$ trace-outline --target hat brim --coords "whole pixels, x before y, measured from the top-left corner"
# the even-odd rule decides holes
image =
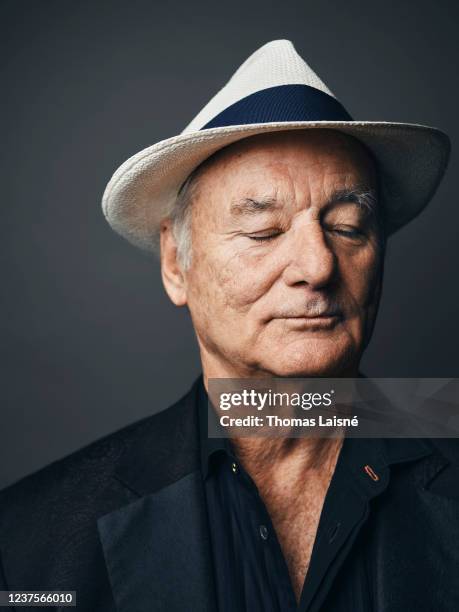
[[[353,136],[363,143],[373,154],[378,163],[381,191],[380,195],[386,214],[388,235],[393,233],[417,216],[424,208],[432,197],[446,169],[450,151],[449,137],[439,129],[416,124],[384,122],[304,122],[265,123],[228,126],[181,134],[154,144],[131,157],[119,167],[110,180],[103,195],[102,206],[105,217],[114,230],[134,245],[146,251],[157,251],[158,246],[157,239],[160,221],[169,214],[181,185],[191,172],[202,162],[216,151],[234,142],[260,133],[300,129],[331,129]]]

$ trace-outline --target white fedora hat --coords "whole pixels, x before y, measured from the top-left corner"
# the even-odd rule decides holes
[[[379,168],[382,201],[388,220],[387,231],[391,234],[419,214],[434,194],[448,163],[450,144],[448,136],[438,129],[417,124],[371,121],[354,121],[332,93],[298,54],[290,40],[274,40],[264,45],[251,55],[179,135],[159,142],[132,156],[117,169],[106,187],[102,202],[104,215],[113,229],[135,245],[147,251],[156,250],[160,220],[170,212],[181,186],[191,172],[203,161],[219,149],[244,138],[260,133],[296,129],[332,129],[354,136],[373,153]]]

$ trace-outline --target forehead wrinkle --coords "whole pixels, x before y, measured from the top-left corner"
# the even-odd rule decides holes
[[[319,150],[318,155],[307,160],[283,159],[265,161],[259,164],[260,174],[250,171],[249,176],[243,171],[241,189],[239,194],[230,199],[228,211],[233,218],[285,210],[287,204],[301,205],[301,208],[323,208],[324,194],[330,190],[337,191],[337,187],[351,187],[347,182],[356,182],[348,174],[355,174],[355,169],[344,163],[342,168],[336,168],[335,164],[329,164],[329,160]],[[231,158],[219,159],[219,167],[221,178],[225,181],[227,175],[231,176],[233,170],[232,165],[240,166],[244,161],[244,155],[240,153]],[[266,186],[266,180],[276,184],[275,193],[271,189],[258,192],[257,183]],[[249,193],[243,196],[244,184],[248,178],[247,185]],[[338,181],[336,175],[341,175]]]
[[[266,165],[271,169],[277,183],[278,183],[277,192],[282,192],[282,196],[280,199],[284,205],[281,209],[286,210],[286,205],[293,207],[294,211],[299,205],[301,209],[310,208],[313,204],[312,192],[313,188],[312,184],[313,174],[309,171],[310,165],[299,162],[290,163],[278,161]],[[301,170],[298,175],[298,168]]]
[[[359,202],[361,193],[371,191],[371,185],[367,185],[367,181],[363,181],[358,168],[344,164],[338,168],[332,166],[326,158],[318,157],[305,164],[300,162],[291,164],[283,162],[277,163],[272,163],[268,165],[279,178],[281,185],[285,186],[288,199],[299,205],[301,209],[308,208],[319,210],[340,200],[347,202]]]
[[[248,216],[252,216],[265,213],[282,213],[285,209],[286,205],[290,204],[295,198],[294,188],[292,184],[291,177],[287,175],[288,173],[278,171],[277,164],[264,164],[260,169],[259,175],[254,173],[250,176],[250,180],[247,185],[241,184],[238,193],[231,198],[229,212],[233,217]],[[266,170],[269,171],[267,176]]]

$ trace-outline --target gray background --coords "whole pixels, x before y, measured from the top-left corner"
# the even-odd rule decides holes
[[[186,390],[201,368],[187,311],[171,306],[162,288],[157,264],[111,231],[100,210],[100,199],[106,182],[119,164],[140,149],[179,132],[250,53],[269,40],[288,37],[356,118],[427,123],[447,130],[455,147],[458,134],[458,10],[454,2],[346,1],[285,2],[255,1],[161,3],[149,1],[16,1],[0,2],[3,119],[2,140],[2,221],[0,227],[3,252],[1,338],[2,405],[0,435],[0,487],[134,420],[164,408]],[[429,209],[390,240],[383,298],[376,330],[362,368],[368,375],[395,377],[458,377],[457,273],[458,249],[457,155],[454,150],[448,174]]]

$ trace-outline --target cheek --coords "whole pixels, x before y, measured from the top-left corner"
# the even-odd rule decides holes
[[[259,258],[240,253],[227,256],[223,253],[218,256],[207,257],[203,252],[196,259],[200,264],[194,269],[190,284],[196,297],[200,301],[205,297],[208,303],[212,304],[214,308],[220,307],[235,312],[246,313],[269,289],[275,279],[276,273],[273,265],[268,265]]]
[[[354,308],[357,315],[364,317],[367,309],[372,305],[377,297],[377,290],[379,278],[379,264],[377,252],[372,249],[349,258],[343,258],[340,262],[341,275],[346,293],[349,299],[349,306]]]

